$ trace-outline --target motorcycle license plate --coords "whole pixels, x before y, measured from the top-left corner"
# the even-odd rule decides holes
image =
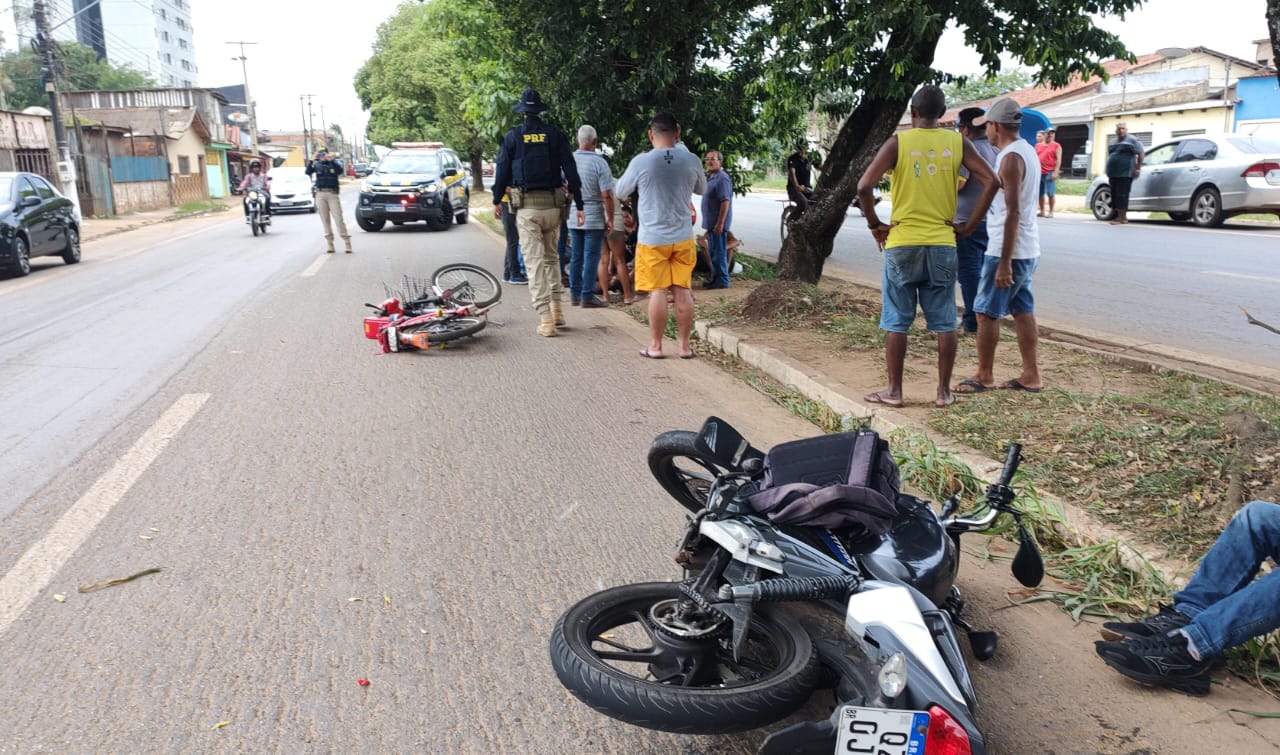
[[[865,753],[869,755],[923,755],[929,724],[929,714],[925,712],[844,706],[840,713],[836,754]]]

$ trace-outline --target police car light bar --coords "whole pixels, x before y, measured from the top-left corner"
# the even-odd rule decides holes
[[[432,148],[441,148],[445,146],[443,142],[432,141],[430,142],[392,142],[392,147],[399,149],[414,149],[419,148],[423,149]]]

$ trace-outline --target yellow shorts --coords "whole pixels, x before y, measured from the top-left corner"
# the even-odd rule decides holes
[[[635,288],[639,291],[659,291],[675,286],[685,288],[691,288],[692,273],[696,262],[696,247],[693,239],[674,244],[655,246],[637,244],[635,258]]]

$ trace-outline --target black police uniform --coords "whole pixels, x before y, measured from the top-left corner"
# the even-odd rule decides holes
[[[568,140],[558,128],[541,120],[537,115],[527,114],[524,123],[508,131],[502,141],[495,170],[495,180],[492,190],[495,205],[499,204],[504,193],[512,186],[524,193],[525,206],[552,207],[552,192],[561,186],[562,171],[578,211],[584,207],[581,195],[581,182]]]
[[[334,192],[340,192],[339,177],[343,171],[343,167],[340,161],[330,158],[322,161],[314,160],[306,168],[306,175],[314,175],[315,186],[317,190],[330,190]]]

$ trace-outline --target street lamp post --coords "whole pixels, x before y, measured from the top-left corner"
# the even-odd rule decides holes
[[[248,109],[250,138],[250,150],[256,158],[258,153],[256,132],[257,128],[254,105],[254,101],[250,93],[247,72],[246,57],[244,53],[244,46],[257,44],[256,42],[234,41],[226,44],[238,45],[240,49],[240,56],[231,58],[234,60],[238,59],[241,63],[244,82],[244,98]]]
[[[304,100],[308,101],[313,96],[309,94],[307,95],[300,95],[300,108],[302,108],[304,143],[303,142],[304,154],[304,161],[310,161],[311,157],[311,146],[310,141],[311,135],[308,127],[307,112],[308,109],[305,104]]]

